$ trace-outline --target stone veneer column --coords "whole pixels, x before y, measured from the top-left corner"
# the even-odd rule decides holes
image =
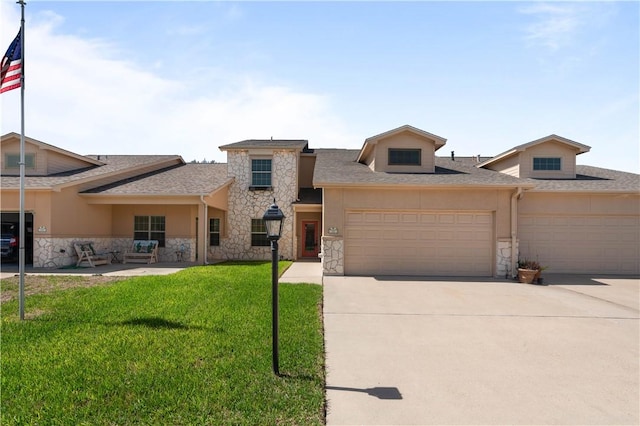
[[[323,273],[325,275],[344,275],[344,242],[342,237],[326,236],[322,236],[321,241],[321,254]]]
[[[515,276],[515,271],[511,271],[511,239],[505,239],[497,241],[496,258],[496,271],[495,275],[500,278],[504,277],[509,278]],[[516,244],[516,254],[517,252],[517,242]]]
[[[293,151],[274,151],[272,158],[272,190],[249,190],[251,183],[251,157],[248,151],[228,151],[228,175],[236,179],[229,189],[229,206],[226,236],[221,238],[220,248],[214,251],[225,259],[252,260],[269,260],[271,256],[270,247],[251,247],[251,219],[261,218],[268,207],[272,204],[275,196],[276,202],[286,217],[283,227],[283,233],[279,243],[279,253],[282,258],[293,259],[293,222],[294,216],[292,204],[297,199],[297,153]]]

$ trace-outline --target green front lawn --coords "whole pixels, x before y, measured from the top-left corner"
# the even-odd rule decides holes
[[[267,263],[234,263],[190,268],[173,275],[138,277],[91,288],[75,288],[28,296],[26,305],[27,321],[19,322],[16,299],[2,304],[1,354],[1,424],[94,425],[168,424],[175,425],[268,424],[324,424],[324,388],[321,286],[280,284],[280,371],[284,377],[277,377],[272,373],[271,330],[271,264]]]

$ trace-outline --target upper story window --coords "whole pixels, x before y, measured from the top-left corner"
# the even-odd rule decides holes
[[[165,247],[165,216],[134,216],[134,240],[159,240],[159,247]]]
[[[5,159],[5,167],[8,169],[19,168],[20,154],[6,154]],[[25,168],[31,169],[35,169],[35,153],[25,153]]]
[[[389,148],[388,153],[388,165],[412,165],[421,166],[421,149],[407,149]]]
[[[272,159],[252,159],[251,162],[252,166],[251,171],[251,187],[266,188],[272,186]]]
[[[557,157],[548,157],[544,158],[538,157],[533,157],[533,171],[557,171],[561,170],[561,158]]]

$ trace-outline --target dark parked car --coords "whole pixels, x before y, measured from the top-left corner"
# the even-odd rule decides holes
[[[18,255],[18,241],[17,237],[11,234],[2,234],[0,238],[0,254],[2,260],[13,260],[17,259]]]

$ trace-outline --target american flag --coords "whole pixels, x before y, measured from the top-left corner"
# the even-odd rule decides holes
[[[21,30],[18,34],[9,47],[2,59],[0,71],[0,93],[15,89],[21,86],[22,62]]]

